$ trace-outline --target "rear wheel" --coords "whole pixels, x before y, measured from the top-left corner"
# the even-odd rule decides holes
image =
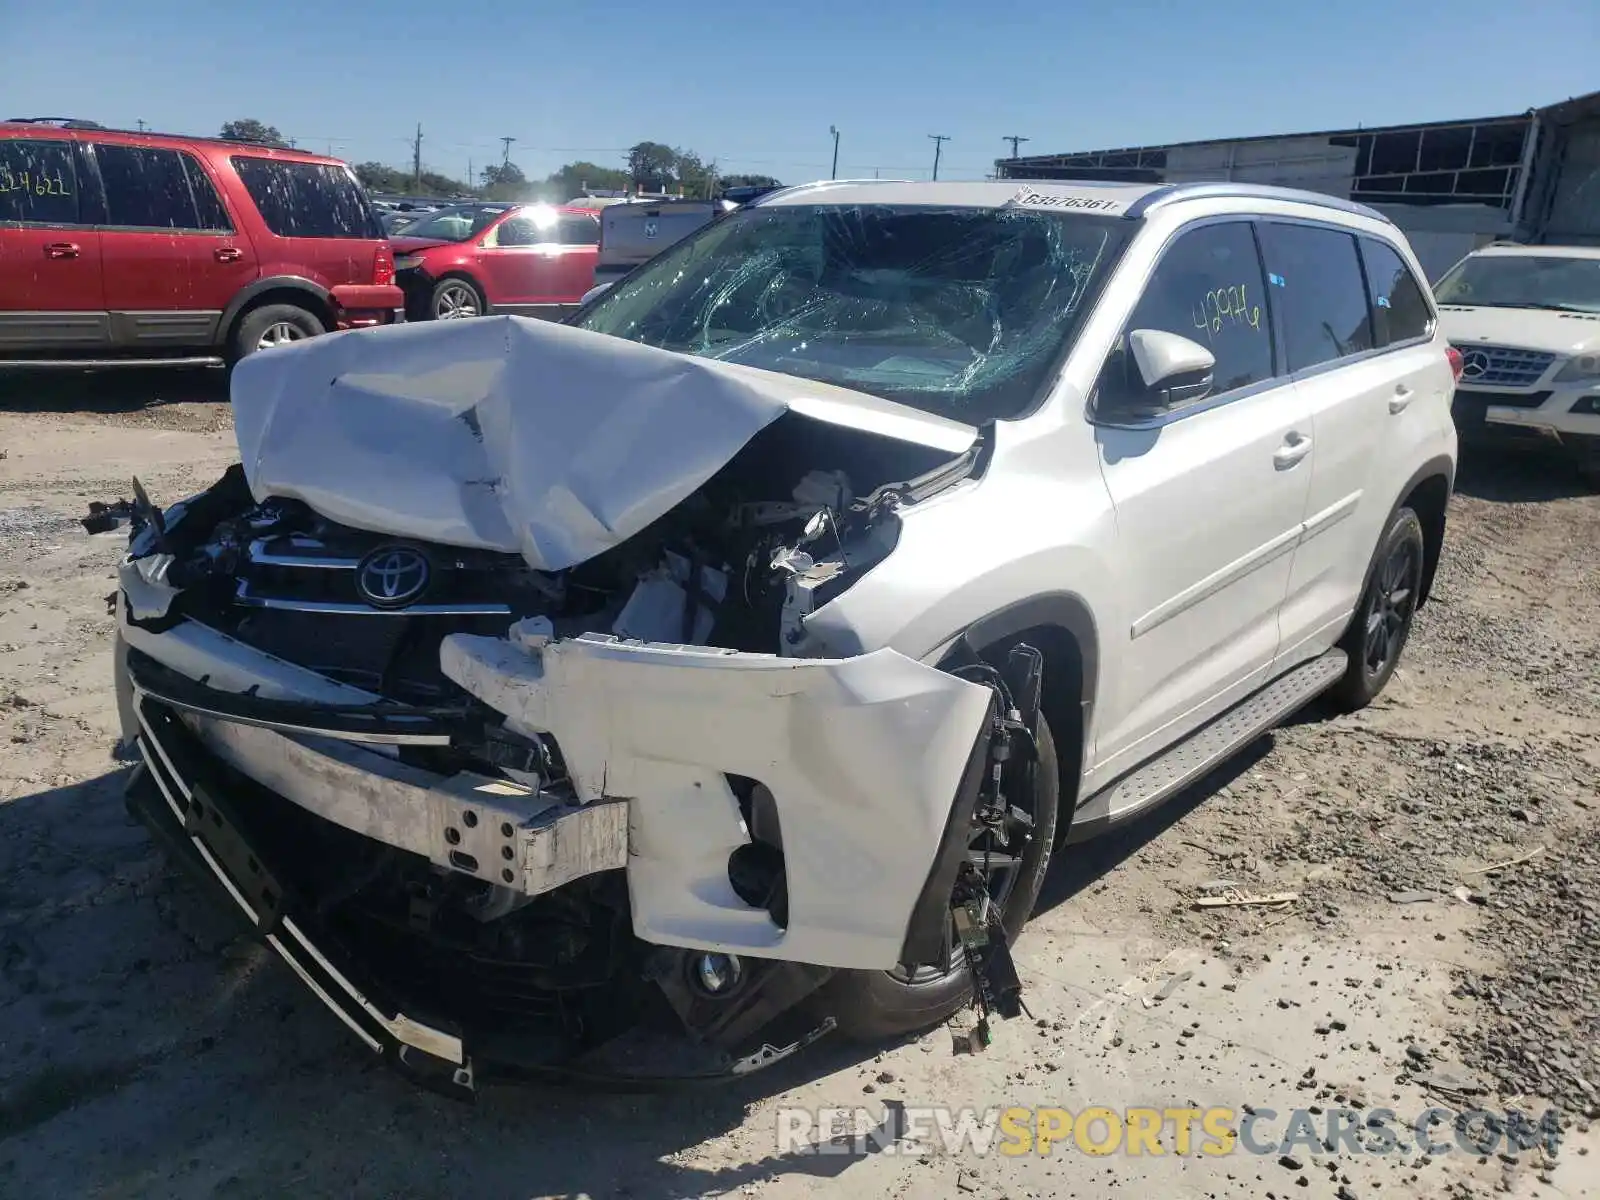
[[[1382,539],[1367,589],[1340,645],[1349,657],[1348,669],[1330,694],[1341,707],[1352,711],[1366,706],[1382,691],[1393,674],[1408,638],[1421,591],[1425,546],[1421,522],[1414,511],[1404,507],[1394,515]]]
[[[471,281],[458,277],[447,277],[436,284],[431,294],[428,310],[429,316],[434,320],[461,319],[483,315],[486,311],[485,301],[479,290]]]
[[[236,328],[231,348],[233,358],[237,360],[262,350],[270,349],[323,334],[327,329],[316,315],[299,306],[287,304],[266,304],[247,312],[240,320]]]
[[[876,1040],[925,1028],[943,1021],[967,1003],[973,992],[971,973],[955,937],[953,920],[947,918],[943,958],[939,964],[881,971],[839,971],[817,995],[816,1008],[835,1018],[842,1033],[857,1040]],[[1001,846],[987,828],[974,825],[969,845],[969,860],[987,876],[991,898],[1000,906],[1003,927],[1013,943],[1030,916],[1046,873],[1055,836],[1059,803],[1059,777],[1056,750],[1049,726],[1041,713],[1038,726],[1038,756],[1031,795],[1012,805],[1023,812],[1006,824],[1007,845]]]

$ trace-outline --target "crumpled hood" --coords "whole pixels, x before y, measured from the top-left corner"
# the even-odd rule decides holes
[[[1530,349],[1558,354],[1563,356],[1600,350],[1600,316],[1545,310],[1492,307],[1472,307],[1441,304],[1440,311],[1441,328],[1452,344],[1465,347],[1478,344]]]
[[[633,536],[700,487],[764,427],[789,410],[825,422],[960,454],[977,440],[975,428],[851,390],[681,354],[535,319],[497,316],[332,334],[251,355],[235,367],[231,390],[240,457],[254,497],[299,498],[328,519],[370,531],[454,545],[517,552],[535,569],[559,570],[586,560]]]

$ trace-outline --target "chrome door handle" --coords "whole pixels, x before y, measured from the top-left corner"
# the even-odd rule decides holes
[[[1398,414],[1404,411],[1413,399],[1415,394],[1414,390],[1403,384],[1398,384],[1394,393],[1388,402],[1388,409],[1391,414]]]
[[[1293,467],[1306,457],[1312,449],[1312,438],[1292,432],[1287,435],[1283,444],[1273,455],[1274,467],[1279,470],[1285,470]]]

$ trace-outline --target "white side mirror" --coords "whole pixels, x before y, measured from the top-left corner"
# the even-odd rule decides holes
[[[1215,367],[1215,357],[1207,348],[1185,337],[1164,330],[1138,329],[1128,333],[1128,345],[1146,388],[1154,392],[1179,376],[1203,375],[1209,378]]]
[[[611,282],[596,285],[585,293],[584,293],[580,300],[580,306],[586,305],[596,298],[603,294],[613,286]]]

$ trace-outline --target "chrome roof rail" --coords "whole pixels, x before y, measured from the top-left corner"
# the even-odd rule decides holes
[[[758,207],[776,198],[803,192],[824,190],[837,187],[877,184],[902,184],[916,181],[906,179],[846,179],[822,180],[784,187],[765,193],[743,207]]]
[[[1190,200],[1228,198],[1268,200],[1273,199],[1323,207],[1393,225],[1391,219],[1375,209],[1353,201],[1322,193],[1274,185],[1226,182],[1171,183],[1149,192],[1131,204],[1125,215],[1136,219],[1166,205]]]

